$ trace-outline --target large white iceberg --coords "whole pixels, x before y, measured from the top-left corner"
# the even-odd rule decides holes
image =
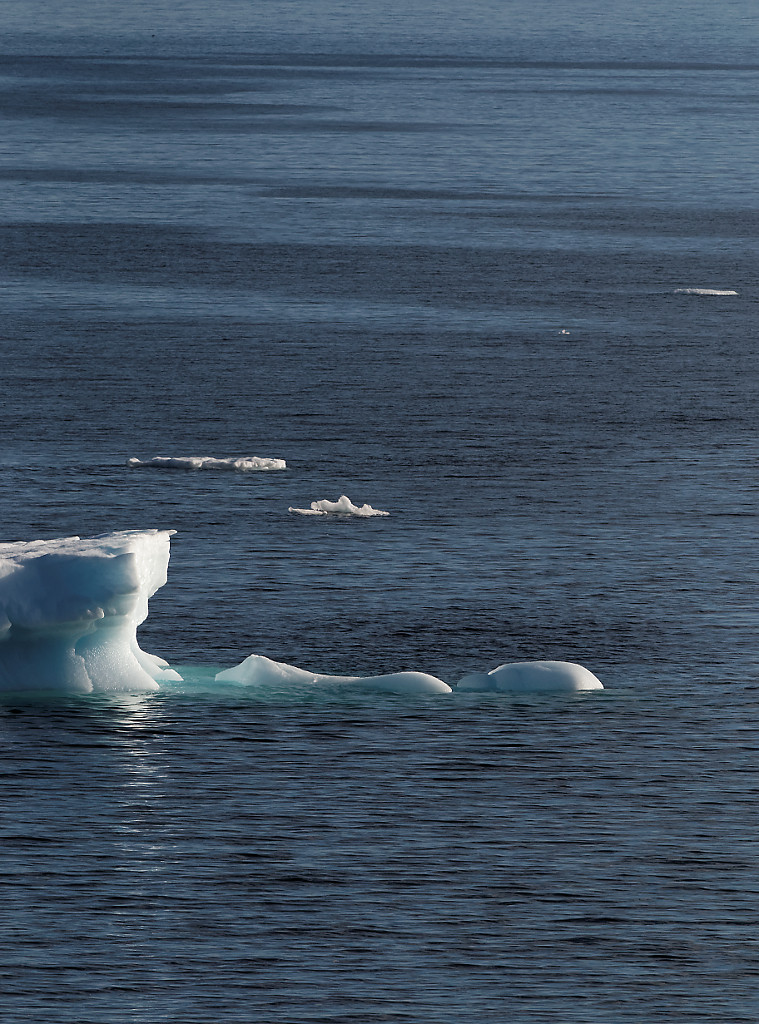
[[[286,461],[282,459],[250,456],[224,458],[202,457],[167,457],[157,456],[149,460],[143,461],[135,457],[127,459],[127,465],[131,468],[149,468],[194,470],[207,469],[226,470],[240,472],[250,472],[286,469]]]
[[[347,496],[343,495],[336,502],[325,499],[311,502],[310,508],[306,509],[290,507],[288,511],[304,515],[321,515],[334,514],[346,516],[366,517],[389,516],[388,512],[375,509],[369,504],[355,506]]]
[[[0,690],[54,689],[77,693],[146,691],[159,689],[158,681],[181,679],[163,660],[139,649],[135,630],[147,618],[149,598],[166,582],[171,530],[121,531],[85,540],[78,537],[0,544]]]
[[[401,694],[432,694],[452,692],[451,687],[440,679],[421,672],[407,671],[367,677],[323,675],[271,660],[263,656],[251,655],[240,664],[217,674],[215,680],[250,686],[277,688],[302,685],[320,685],[345,687],[355,690],[387,692]]]
[[[76,537],[26,542],[0,543],[0,690],[61,690],[74,693],[129,693],[158,690],[160,682],[183,681],[163,660],[140,649],[136,635],[138,626],[148,617],[148,600],[166,581],[172,530],[122,531],[88,539]],[[453,690],[446,682],[424,672],[404,671],[372,676],[339,676],[316,673],[253,654],[237,666],[217,673],[216,681],[272,690],[319,686],[354,691],[385,692],[408,695],[449,694]],[[491,671],[469,674],[458,683],[458,691],[496,691],[508,693],[568,693],[604,689],[599,679],[581,665],[566,662],[536,661],[500,665]]]
[[[557,661],[535,661],[504,664],[486,673],[473,673],[460,680],[457,686],[458,690],[489,690],[515,694],[566,693],[604,689],[601,681],[591,672],[579,664]]]

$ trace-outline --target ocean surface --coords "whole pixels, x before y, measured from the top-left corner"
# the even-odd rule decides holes
[[[0,1018],[4,1024],[737,1024],[759,1020],[759,616],[757,609],[759,462],[759,143],[759,34],[754,3],[482,0],[467,5],[286,0],[99,3],[7,0],[0,40],[0,542],[151,528],[175,528],[168,584],[154,596],[139,642],[183,673],[186,681],[137,697],[0,696]],[[428,672],[449,681],[511,661],[550,659],[581,662],[604,682],[604,691],[569,697],[268,694],[214,682],[214,674],[254,653],[322,673]],[[286,459],[286,471],[242,473],[130,470],[128,458],[245,455]],[[295,515],[287,509],[343,495],[391,514],[372,519]]]

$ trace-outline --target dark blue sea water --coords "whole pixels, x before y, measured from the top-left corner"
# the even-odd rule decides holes
[[[759,63],[752,3],[509,2],[460,5],[316,2],[49,3],[8,0],[0,42],[0,541],[160,527],[175,529],[168,585],[153,598],[140,644],[181,670],[187,681],[144,697],[4,698],[0,704],[0,1017],[4,1024],[209,1024],[507,1024],[735,1023],[759,1019],[759,780],[758,449]],[[504,695],[268,697],[213,682],[213,674],[255,653],[321,672],[372,674],[415,668],[452,681],[510,660],[577,660],[603,679],[605,691],[574,698],[510,699]],[[127,458],[253,455],[286,458],[287,472],[250,474],[129,471]],[[386,519],[296,517],[287,508],[342,495],[390,512]]]

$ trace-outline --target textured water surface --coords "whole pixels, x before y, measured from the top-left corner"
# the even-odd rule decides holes
[[[477,3],[455,11],[430,5],[161,3],[55,5],[38,0],[5,8],[0,90],[0,522],[4,541],[143,528],[175,528],[168,585],[155,596],[139,641],[186,676],[154,696],[118,699],[6,694],[0,698],[1,1017],[7,1024],[205,1024],[209,1021],[436,1024],[652,1024],[756,1021],[757,561],[757,369],[756,32],[749,3],[662,5]],[[603,680],[604,692],[545,700],[459,693],[428,698],[246,690],[212,677],[254,653],[330,675],[422,670],[449,681],[514,660],[579,661]],[[286,459],[288,470],[245,474],[130,470],[128,458],[254,456]],[[289,514],[343,494],[391,514],[364,520]]]

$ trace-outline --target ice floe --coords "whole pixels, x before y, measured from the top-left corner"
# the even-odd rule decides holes
[[[306,509],[290,507],[288,511],[304,515],[324,515],[333,514],[347,516],[365,517],[388,516],[388,512],[376,509],[367,503],[361,506],[355,506],[347,496],[343,495],[336,501],[325,499],[311,502],[310,507]]]
[[[540,661],[504,664],[489,672],[473,673],[464,677],[455,688],[438,678],[425,673],[408,671],[376,676],[338,676],[321,674],[272,660],[261,655],[251,655],[238,665],[218,673],[215,678],[219,682],[237,683],[244,686],[280,689],[290,687],[319,685],[328,686],[343,686],[354,690],[381,691],[406,694],[447,693],[454,691],[492,691],[516,694],[570,693],[603,689],[602,681],[581,665],[566,662]]]
[[[674,294],[681,294],[705,296],[738,296],[738,292],[734,290],[692,287],[688,288],[676,288]]]
[[[337,686],[358,690],[410,694],[450,693],[453,689],[441,680],[428,674],[414,671],[405,671],[375,676],[339,676],[319,674],[272,660],[260,655],[251,655],[240,664],[217,674],[215,678],[220,682],[231,682],[246,686],[273,687],[308,685]]]
[[[276,470],[283,470],[287,468],[286,461],[282,459],[247,456],[243,457],[218,458],[208,457],[157,457],[144,461],[134,457],[127,460],[127,465],[131,468],[147,468],[193,470],[209,469],[234,471],[243,473],[250,472]]]
[[[181,679],[163,660],[140,649],[135,630],[148,616],[148,599],[166,582],[171,530],[123,531],[85,540],[78,537],[0,544],[0,690],[51,689],[82,693],[99,692],[135,692],[159,689],[158,682]]]
[[[504,664],[486,673],[472,673],[460,680],[456,689],[474,691],[487,690],[517,694],[524,693],[565,693],[603,689],[601,681],[591,672],[579,664],[557,661],[535,661]]]

